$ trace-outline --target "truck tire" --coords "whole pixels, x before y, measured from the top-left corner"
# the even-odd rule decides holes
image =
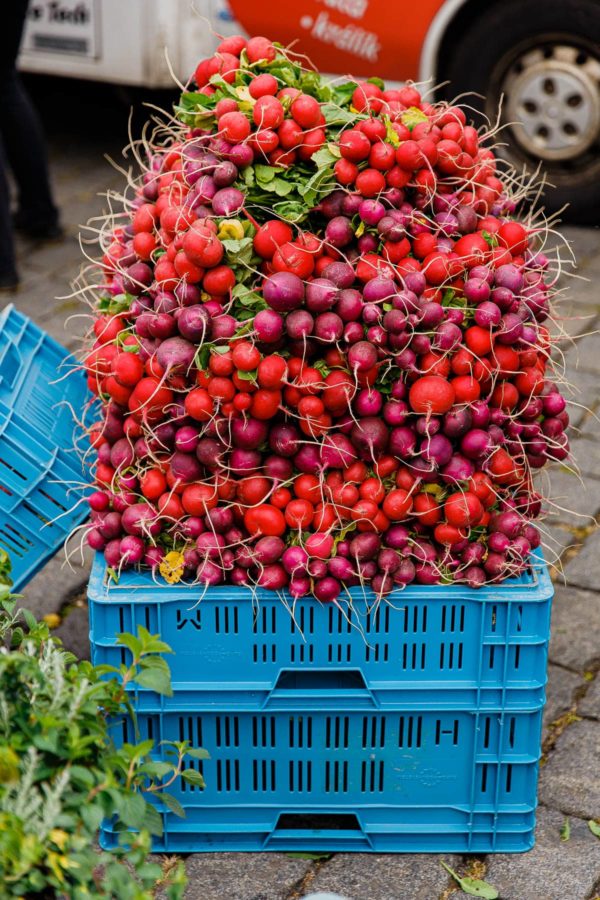
[[[502,100],[501,124],[505,126],[495,140],[505,145],[497,151],[519,169],[532,172],[539,166],[548,182],[543,203],[548,214],[569,205],[561,217],[582,223],[598,223],[600,219],[600,4],[595,0],[526,0],[501,0],[483,12],[463,17],[460,27],[443,44],[437,79],[448,79],[450,83],[442,89],[444,96],[449,99],[460,94],[474,92],[486,98],[471,96],[463,100],[494,123]]]

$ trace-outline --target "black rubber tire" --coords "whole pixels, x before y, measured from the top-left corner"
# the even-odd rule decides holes
[[[501,88],[490,84],[495,72],[505,58],[508,65],[520,55],[521,49],[561,42],[573,44],[600,60],[600,3],[595,0],[500,0],[480,14],[477,10],[461,22],[461,26],[449,35],[442,48],[438,79],[451,82],[441,90],[447,100],[468,91],[487,96],[488,108],[498,109]],[[567,164],[543,162],[542,169],[549,183],[545,193],[544,205],[547,212],[554,212],[569,204],[561,216],[563,220],[596,224],[600,221],[600,142],[599,138],[584,156]],[[514,138],[509,127],[502,132],[502,138],[508,145],[502,153],[521,170],[525,162],[532,171],[540,160],[528,155]],[[478,97],[470,97],[464,101],[484,113],[485,101]]]

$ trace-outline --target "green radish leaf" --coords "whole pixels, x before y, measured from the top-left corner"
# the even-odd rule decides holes
[[[279,56],[269,63],[261,62],[261,72],[267,72],[288,86],[296,86],[302,72],[300,66],[295,65],[283,56]]]
[[[286,181],[281,178],[275,178],[271,185],[271,190],[279,196],[284,197],[288,196],[293,190],[293,185]]]
[[[492,234],[485,230],[481,232],[483,238],[491,249],[497,247],[499,242],[497,236],[494,234]]]
[[[205,343],[201,345],[196,353],[194,363],[199,370],[205,370],[209,361],[211,351],[214,345],[210,343]]]
[[[254,170],[254,166],[248,166],[241,171],[241,176],[246,187],[250,187],[254,186],[256,179]]]
[[[355,81],[348,81],[343,83],[331,85],[334,100],[341,106],[349,105],[351,101],[352,96],[358,85]]]
[[[268,185],[276,176],[279,170],[275,167],[260,164],[255,164],[254,169],[257,182],[262,185]]]
[[[246,266],[250,264],[254,255],[253,240],[250,236],[239,239],[226,239],[221,241],[225,249],[227,262],[232,266],[241,265]]]
[[[322,89],[320,73],[309,70],[302,73],[300,77],[300,87],[303,93],[312,93],[317,92]]]
[[[570,826],[570,821],[568,817],[566,817],[562,826],[560,830],[560,837],[561,841],[566,842],[570,840],[570,835],[571,831]]]
[[[401,117],[402,122],[411,132],[417,125],[427,121],[427,116],[418,107],[410,107],[404,111]]]
[[[305,218],[309,211],[306,205],[298,201],[284,201],[273,204],[273,210],[278,217],[286,221],[293,223],[299,223]]]
[[[183,92],[180,97],[179,101],[181,108],[187,112],[194,111],[198,108],[207,109],[214,109],[217,102],[215,95],[209,95],[198,92]]]
[[[247,371],[243,371],[238,369],[237,374],[238,378],[243,381],[248,381],[255,382],[256,380],[257,370]]]
[[[368,117],[366,116],[351,112],[338,106],[333,103],[324,103],[321,107],[321,111],[325,119],[327,126],[345,125],[355,123],[357,119],[363,119]]]
[[[319,169],[331,165],[336,161],[338,157],[332,153],[329,147],[334,145],[329,145],[323,147],[315,153],[313,154],[312,159],[316,164]]]

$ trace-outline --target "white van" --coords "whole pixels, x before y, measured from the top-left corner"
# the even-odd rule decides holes
[[[213,52],[217,42],[214,31],[226,35],[240,31],[222,0],[121,0],[30,0],[19,65],[23,71],[152,88],[165,88],[174,86],[169,61],[178,80],[185,81],[194,70],[200,58]]]

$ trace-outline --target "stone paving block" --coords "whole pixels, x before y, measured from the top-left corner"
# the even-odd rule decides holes
[[[88,609],[77,607],[70,611],[63,622],[53,633],[55,635],[61,639],[65,648],[76,655],[80,659],[90,659]]]
[[[91,550],[85,548],[83,563],[79,553],[73,555],[70,567],[65,561],[64,552],[61,548],[58,552],[22,590],[23,597],[20,603],[32,612],[39,618],[49,613],[58,612],[67,600],[86,588],[93,554]]]
[[[555,588],[555,596],[553,604],[550,647],[550,660],[577,671],[583,671],[592,660],[600,656],[600,594],[557,584]]]
[[[338,854],[320,869],[310,887],[311,891],[337,892],[351,900],[435,900],[448,885],[448,876],[439,863],[443,859],[453,868],[460,864],[460,859],[451,855],[386,855],[372,854],[365,856],[358,854]]]
[[[576,340],[573,347],[567,352],[566,357],[567,365],[570,370],[585,371],[596,373],[600,373],[600,355],[599,351],[600,343],[600,335],[597,330],[599,323],[591,321],[590,328],[591,333],[581,337]],[[597,289],[596,288],[595,292],[598,297]]]
[[[542,547],[547,563],[556,562],[567,547],[580,545],[582,541],[574,535],[571,526],[558,521],[558,515],[554,513],[550,503],[544,504],[542,517],[535,522],[540,534]],[[538,478],[535,485],[537,490],[543,495],[547,495],[550,491],[547,479],[543,480]],[[559,491],[551,492],[551,496],[557,496]]]
[[[577,258],[579,270],[583,269],[586,262],[594,261],[598,251],[598,244],[599,238],[597,230],[574,225],[565,225],[560,228],[561,233],[569,242],[572,246]],[[566,257],[566,253],[561,254]],[[580,270],[580,274],[584,274]]]
[[[577,527],[584,527],[593,524],[594,517],[600,510],[600,480],[592,477],[582,478],[572,471],[557,467],[547,473],[541,472],[542,477],[537,478],[537,486],[548,499],[544,502],[544,507],[548,512],[545,524],[561,523]]]
[[[577,709],[580,715],[596,719],[600,719],[600,675],[596,675],[595,679],[590,683],[584,697],[579,701]]]
[[[600,817],[600,722],[582,720],[570,724],[559,737],[547,763],[541,768],[539,796],[541,802],[565,813],[587,819]],[[600,865],[596,875],[600,876]]]
[[[547,563],[556,565],[565,549],[572,547],[579,547],[581,544],[581,540],[574,536],[572,532],[567,526],[555,525],[550,525],[545,521],[538,523],[541,537],[541,543]]]
[[[501,900],[584,900],[589,896],[600,873],[600,841],[590,833],[586,823],[577,819],[570,819],[571,835],[569,842],[560,842],[560,830],[565,818],[563,814],[554,810],[539,808],[537,815],[536,844],[530,852],[524,854],[488,856],[485,879],[498,890]],[[465,896],[459,892],[457,898]]]
[[[42,324],[43,320],[54,313],[55,299],[53,295],[57,282],[50,282],[41,275],[28,272],[23,274],[21,285],[18,291],[7,293],[6,298],[7,302],[12,302],[22,312],[35,320],[38,324]]]
[[[600,404],[597,403],[594,408],[584,412],[580,420],[577,424],[577,428],[580,436],[589,440],[597,441],[600,440]]]
[[[568,583],[579,587],[597,590],[600,586],[600,529],[587,537],[582,547],[574,558],[565,565],[565,573]]]
[[[580,424],[591,411],[597,408],[600,402],[600,382],[596,374],[569,367],[565,373],[556,372],[561,381],[561,391],[566,401],[570,423],[569,434],[570,439],[574,440],[580,436]]]
[[[583,679],[578,675],[555,665],[550,664],[548,668],[548,681],[546,687],[546,705],[544,709],[543,722],[545,730],[554,721],[570,709],[573,702],[573,695],[576,688],[584,684]]]
[[[583,436],[579,437],[574,436],[571,440],[571,449],[573,457],[577,465],[583,476],[589,476],[600,478],[600,442],[594,439],[589,439]]]
[[[186,871],[190,882],[185,892],[185,900],[285,900],[289,895],[293,887],[304,877],[311,865],[310,861],[290,857],[284,854],[264,853],[257,854],[235,853],[208,853],[190,855],[186,860]]]

